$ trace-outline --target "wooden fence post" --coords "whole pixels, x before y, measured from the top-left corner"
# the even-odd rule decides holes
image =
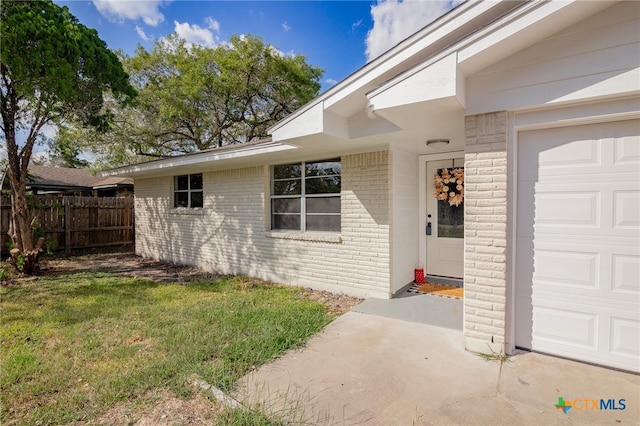
[[[64,220],[65,242],[65,254],[70,255],[71,253],[71,205],[69,197],[65,196],[63,197],[64,213]]]

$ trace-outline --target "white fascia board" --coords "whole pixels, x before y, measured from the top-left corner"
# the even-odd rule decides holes
[[[133,176],[145,173],[152,172],[179,167],[192,166],[215,162],[222,162],[241,158],[285,151],[299,148],[292,145],[271,142],[269,143],[238,148],[238,149],[219,151],[214,150],[193,154],[189,154],[172,158],[131,165],[101,172],[103,177],[112,176]]]
[[[505,27],[505,21],[512,21],[514,16],[519,16],[532,8],[538,7],[539,3],[532,3],[519,9],[508,17],[504,17],[454,45],[444,50],[423,63],[401,74],[367,94],[368,98],[376,110],[389,107],[385,105],[388,97],[407,90],[413,84],[413,90],[421,92],[427,87],[434,92],[433,100],[438,98],[437,92],[443,92],[440,97],[446,97],[458,94],[446,90],[451,84],[459,88],[465,88],[460,83],[464,80],[464,76],[459,69],[458,64],[464,59],[468,59],[468,53],[462,56],[460,52],[468,52],[468,48],[475,46],[478,40],[485,41],[482,51],[486,49],[487,34],[495,32],[496,28]],[[420,90],[419,83],[430,85]],[[464,99],[464,93],[458,93],[460,98]],[[444,83],[444,88],[437,87]],[[455,63],[451,62],[455,59]]]
[[[273,136],[274,140],[284,140],[288,132],[282,128],[297,120],[304,114],[320,105],[324,108],[328,108],[381,76],[427,47],[437,42],[459,27],[488,11],[495,7],[500,2],[492,1],[466,1],[432,23],[365,65],[302,107],[271,127],[267,129],[267,133]],[[275,136],[282,129],[281,136]]]
[[[457,76],[457,54],[454,52],[446,56],[437,58],[413,69],[411,73],[404,75],[400,79],[394,80],[369,93],[367,96],[373,111],[378,110],[457,96],[459,80]]]
[[[289,125],[277,127],[278,125],[266,130],[271,136],[273,141],[282,141],[315,134],[322,133],[324,126],[324,107],[322,102],[312,105],[297,115],[295,120],[289,122]]]

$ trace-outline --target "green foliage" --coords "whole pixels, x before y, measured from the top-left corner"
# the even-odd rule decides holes
[[[239,409],[223,409],[218,415],[216,419],[216,424],[227,426],[283,426],[288,424],[284,422],[270,417],[260,410],[251,408],[243,408]]]
[[[268,135],[266,129],[316,96],[320,88],[321,70],[306,63],[305,57],[300,55],[291,56],[282,54],[256,36],[232,36],[229,45],[220,45],[214,49],[189,45],[174,35],[155,43],[152,49],[148,50],[140,46],[132,57],[123,57],[123,62],[139,94],[136,104],[118,110],[113,131],[104,135],[84,131],[71,127],[61,134],[63,138],[70,138],[77,144],[87,140],[97,157],[111,166],[152,158],[196,151],[259,139]]]
[[[53,239],[47,239],[45,243],[45,253],[50,255],[55,253],[58,248],[58,244],[57,240]]]
[[[33,235],[36,241],[40,238],[45,236],[45,230],[41,225],[39,220],[37,216],[33,219],[32,225],[33,229]],[[36,208],[40,208],[42,207],[38,207]]]
[[[26,257],[22,254],[18,254],[15,258],[15,266],[18,271],[23,272],[24,270],[26,259]]]
[[[10,270],[11,266],[10,264],[5,262],[1,262],[0,265],[0,282],[4,281],[6,279],[10,276]]]
[[[3,105],[10,102],[13,94],[24,102],[16,121],[22,125],[39,118],[53,119],[72,116],[79,119],[81,123],[106,130],[111,114],[103,109],[103,93],[108,90],[115,96],[124,100],[135,96],[135,91],[128,81],[128,77],[116,55],[107,48],[106,43],[99,38],[97,32],[84,26],[69,12],[67,7],[60,7],[49,0],[29,1],[3,1],[0,26],[2,37],[2,48],[0,52],[0,60],[2,64],[2,83]]]
[[[52,165],[60,167],[77,168],[87,168],[90,166],[90,162],[85,159],[79,158],[82,153],[82,149],[80,145],[68,137],[67,133],[63,131],[58,133],[55,139],[49,142],[49,161]]]
[[[116,405],[141,413],[154,405],[144,397],[165,390],[185,399],[193,395],[193,389],[189,387],[189,377],[194,374],[227,391],[240,377],[288,349],[302,344],[331,320],[323,306],[304,297],[298,289],[270,285],[242,278],[227,278],[184,285],[166,284],[97,272],[38,278],[0,289],[2,324],[0,331],[0,392],[2,396],[0,424],[41,424],[99,423],[95,420]],[[229,414],[229,424],[251,424],[252,419],[260,424],[272,424],[258,412]]]

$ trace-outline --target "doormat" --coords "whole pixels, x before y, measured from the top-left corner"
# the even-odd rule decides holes
[[[431,294],[451,298],[462,299],[464,291],[462,287],[449,286],[445,285],[435,284],[430,283],[420,284],[414,284],[410,287],[409,292],[423,294]]]

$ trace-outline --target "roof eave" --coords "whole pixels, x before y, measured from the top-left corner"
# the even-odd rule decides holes
[[[246,157],[278,152],[297,148],[296,146],[269,141],[257,144],[245,145],[240,145],[236,148],[230,149],[211,150],[143,163],[136,164],[108,170],[102,172],[102,177],[117,176],[135,176],[164,169],[179,167],[200,165],[201,164],[241,158]]]
[[[326,91],[266,130],[271,134],[292,121],[315,106],[329,99],[357,80],[362,78],[394,57],[401,55],[408,48],[412,46],[418,41],[424,38],[436,28],[441,27],[465,14],[470,14],[465,18],[467,23],[471,21],[482,14],[483,10],[476,9],[476,13],[471,15],[470,11],[474,8],[484,2],[466,1],[456,7],[399,43],[395,46],[366,64]],[[441,38],[438,38],[432,42],[435,42]]]

